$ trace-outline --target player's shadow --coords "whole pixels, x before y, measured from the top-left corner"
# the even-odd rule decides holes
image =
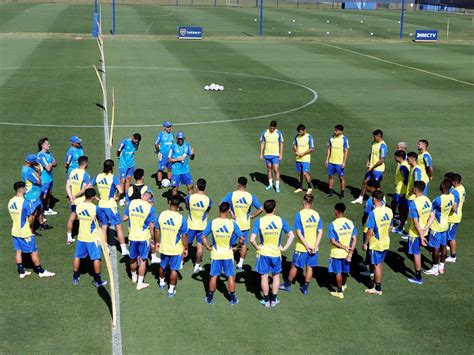
[[[257,182],[266,186],[267,186],[269,182],[266,174],[263,174],[259,172],[252,172],[254,173],[249,173],[249,175],[251,179],[252,182]]]
[[[411,260],[412,256],[408,253],[408,242],[406,241],[400,241],[400,246],[397,250],[397,251],[405,254],[407,258],[407,259]],[[432,260],[421,253],[421,260],[422,268],[423,268],[427,269],[432,267]],[[425,248],[431,253],[429,247],[423,247],[421,248]]]
[[[360,265],[365,259],[364,255],[359,254],[358,250],[356,249],[352,257],[350,267],[350,277],[351,277],[356,281],[361,284],[362,284],[368,288],[372,287],[371,286],[371,278],[363,275],[360,273],[367,270],[361,266]]]
[[[329,186],[327,182],[319,180],[320,179],[312,179],[312,183],[315,188],[322,192],[327,193],[329,192]]]
[[[313,268],[313,277],[316,281],[319,287],[321,288],[325,288],[331,291],[333,291],[333,289],[331,285],[331,283],[333,279],[328,271],[327,267],[316,266],[318,267]]]
[[[172,191],[172,189],[168,189],[164,191],[161,196],[167,200],[169,202],[173,196]],[[185,203],[185,199],[187,195],[183,192],[178,190],[178,196],[180,200],[180,203]]]
[[[400,273],[405,276],[408,277],[413,277],[414,275],[413,271],[406,266],[405,262],[405,258],[400,255],[397,253],[390,250],[388,250],[384,261],[386,265],[390,267],[395,273]]]
[[[206,295],[209,291],[209,282],[211,278],[210,273],[210,264],[205,264],[202,271],[196,274],[193,274],[192,277],[194,280],[202,282],[204,291]],[[216,287],[216,291],[222,294],[229,302],[231,299],[230,294],[227,288],[226,283],[228,280],[227,276],[221,275],[217,278]]]
[[[296,189],[299,187],[299,183],[296,177],[285,175],[281,174],[280,177],[284,184]]]
[[[246,291],[254,294],[255,298],[259,300],[261,299],[260,276],[257,272],[253,271],[250,265],[243,265],[243,271],[239,272],[237,270],[235,280],[236,284],[245,284]]]
[[[51,195],[49,203],[49,206],[52,210],[59,201],[60,203],[60,200],[53,195]]]
[[[353,186],[347,185],[346,188],[350,193],[353,198],[355,198],[359,197],[361,192],[360,188],[358,188]],[[367,198],[366,194],[364,197],[364,200],[368,199]]]

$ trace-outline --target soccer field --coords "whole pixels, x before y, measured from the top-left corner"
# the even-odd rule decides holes
[[[295,286],[290,293],[279,292],[280,306],[268,310],[259,304],[260,277],[254,271],[255,251],[250,247],[244,273],[237,274],[238,305],[231,307],[218,288],[213,306],[204,303],[210,253],[204,252],[205,273],[192,278],[193,262],[186,263],[177,286],[177,296],[171,300],[157,287],[157,265],[150,266],[146,278],[151,288],[138,292],[129,277],[126,258],[117,257],[120,318],[120,332],[111,333],[110,287],[97,291],[89,275],[82,275],[80,285],[72,286],[72,261],[75,247],[65,245],[69,206],[65,189],[64,158],[71,134],[82,137],[91,176],[100,172],[105,156],[104,126],[100,88],[92,65],[100,66],[97,42],[91,38],[92,5],[37,4],[0,4],[0,182],[1,279],[2,301],[0,305],[0,353],[109,353],[120,348],[125,353],[284,353],[322,352],[471,353],[474,348],[472,310],[474,242],[468,233],[474,226],[470,197],[474,192],[473,124],[474,94],[473,48],[474,29],[471,16],[451,15],[449,40],[445,33],[447,16],[443,14],[407,13],[405,39],[398,40],[399,12],[290,9],[267,9],[264,40],[258,39],[258,8],[117,6],[118,36],[108,35],[111,7],[102,7],[109,112],[113,87],[116,100],[113,157],[119,140],[139,131],[143,138],[137,156],[137,166],[146,170],[146,182],[154,188],[157,211],[166,210],[166,191],[157,189],[151,176],[157,169],[153,143],[164,119],[174,123],[173,132],[184,131],[197,156],[190,164],[194,180],[202,176],[208,181],[208,194],[215,202],[210,218],[217,217],[217,204],[227,192],[234,190],[238,176],[246,176],[250,181],[248,189],[262,201],[272,198],[277,200],[277,212],[292,224],[296,212],[300,209],[302,196],[293,193],[296,182],[291,144],[298,124],[303,122],[316,141],[310,172],[316,185],[315,208],[323,218],[324,230],[316,273],[306,297]],[[376,298],[363,293],[369,282],[354,261],[343,301],[330,296],[333,280],[326,267],[330,248],[326,232],[338,197],[326,198],[327,178],[324,162],[327,140],[336,124],[343,124],[351,145],[347,170],[346,214],[361,229],[362,206],[349,203],[359,192],[374,129],[383,129],[390,154],[381,190],[392,193],[395,164],[392,158],[396,143],[406,140],[413,151],[419,139],[429,139],[435,174],[428,197],[435,198],[444,172],[454,171],[462,175],[467,197],[458,236],[458,261],[448,265],[444,276],[426,277],[424,286],[412,285],[405,279],[414,266],[407,254],[407,243],[394,233],[383,271],[384,295]],[[37,140],[48,136],[59,166],[55,172],[56,216],[47,217],[53,229],[41,233],[38,244],[43,266],[57,274],[53,279],[18,278],[10,235],[11,221],[5,204],[13,194],[12,184],[19,179],[24,155],[36,151]],[[259,160],[259,136],[273,118],[286,139],[282,166],[282,192],[266,191],[265,164]],[[176,25],[204,25],[205,40],[189,42],[176,40]],[[414,44],[408,35],[418,29],[439,28],[441,41],[436,44]],[[213,82],[226,86],[223,92],[206,92],[203,87]],[[284,278],[291,264],[292,247],[284,255]],[[424,268],[431,267],[429,251],[423,250]]]

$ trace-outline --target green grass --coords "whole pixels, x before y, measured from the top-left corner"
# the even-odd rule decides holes
[[[301,30],[295,27],[299,37],[311,36],[307,26],[314,19],[334,18],[334,30],[342,39],[333,47],[331,42],[232,40],[244,31],[256,35],[256,25],[242,19],[253,14],[254,9],[177,8],[177,13],[150,29],[150,34],[174,34],[178,15],[184,21],[202,14],[196,24],[209,22],[209,33],[230,37],[198,42],[150,39],[142,37],[105,39],[109,95],[114,86],[117,103],[116,125],[157,125],[145,128],[115,127],[114,144],[138,130],[143,137],[136,164],[145,169],[149,184],[157,163],[152,144],[161,122],[167,118],[184,130],[197,155],[191,167],[194,178],[206,177],[210,195],[216,202],[234,188],[237,176],[257,177],[248,186],[260,199],[277,198],[279,213],[291,222],[301,203],[290,185],[295,171],[290,145],[297,123],[304,122],[317,143],[312,159],[312,177],[325,183],[324,153],[326,141],[336,123],[344,123],[351,146],[346,180],[354,193],[359,187],[374,128],[383,128],[392,155],[396,143],[404,139],[413,150],[419,138],[428,138],[435,165],[435,177],[429,195],[434,198],[443,173],[452,169],[462,174],[468,197],[459,234],[459,261],[448,265],[446,276],[428,279],[422,288],[408,283],[401,266],[413,267],[396,235],[391,241],[392,256],[384,267],[384,296],[370,299],[360,277],[351,278],[344,302],[329,296],[327,266],[329,247],[325,234],[320,250],[320,263],[308,297],[303,297],[296,288],[289,294],[281,294],[281,306],[271,310],[263,309],[257,302],[258,279],[255,273],[246,272],[236,285],[240,304],[231,308],[219,291],[213,308],[204,303],[204,282],[191,278],[191,262],[185,265],[175,299],[169,300],[154,284],[154,267],[146,276],[152,287],[138,294],[127,275],[125,262],[118,259],[123,353],[178,352],[346,352],[471,352],[474,345],[470,336],[473,323],[471,319],[474,245],[468,231],[473,228],[471,199],[474,166],[472,136],[473,90],[472,86],[347,52],[343,48],[473,83],[471,43],[416,45],[408,41],[392,43],[366,40],[366,28],[358,27],[353,39],[342,24],[346,15],[355,27],[360,17],[371,23],[393,22],[395,32],[397,15],[391,12],[358,13],[334,11],[267,10],[277,24],[282,17],[306,21]],[[92,174],[98,173],[104,157],[103,128],[63,128],[1,125],[0,133],[0,177],[5,186],[0,191],[1,271],[2,302],[0,306],[0,352],[106,353],[111,351],[110,320],[106,295],[99,295],[86,274],[78,287],[71,286],[73,249],[65,245],[65,225],[68,214],[63,167],[54,172],[58,215],[48,218],[54,228],[37,239],[44,266],[58,274],[53,280],[41,280],[34,276],[21,281],[16,274],[9,233],[10,223],[6,208],[13,182],[19,179],[22,159],[42,136],[49,136],[54,154],[62,166],[70,134],[83,136]],[[100,100],[100,89],[91,66],[99,62],[96,42],[69,38],[41,38],[34,33],[30,36],[14,35],[0,36],[0,121],[60,125],[102,125],[102,113],[96,105]],[[85,6],[1,4],[0,32],[56,32],[87,33],[90,29],[90,7]],[[260,77],[300,83],[318,91],[318,102],[299,111],[275,117],[286,139],[285,154],[281,167],[284,178],[281,195],[265,191],[261,180],[266,168],[258,158],[258,136],[271,118],[196,125],[190,123],[244,118],[293,109],[311,100],[312,94],[301,87]],[[130,14],[120,25],[120,33],[143,34],[155,17],[175,8],[121,6],[118,10]],[[325,200],[323,191],[315,192],[316,206],[326,226],[332,221],[334,200]],[[414,26],[424,24],[429,28],[444,22],[442,14],[408,14]],[[459,27],[451,38],[469,39],[469,21],[458,15]],[[391,193],[395,164],[390,159],[382,188]],[[348,214],[359,226],[363,208],[351,205],[347,194]],[[217,93],[205,92],[201,87],[212,82],[223,84],[227,90]],[[165,209],[165,200],[157,192],[157,210]],[[250,250],[247,262],[253,267],[255,252]],[[45,11],[45,16],[29,13],[26,9]],[[281,27],[272,34],[284,35],[288,29]],[[68,18],[81,14],[72,25]],[[285,254],[291,258],[292,249]]]

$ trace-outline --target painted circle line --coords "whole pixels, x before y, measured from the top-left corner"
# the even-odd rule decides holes
[[[297,107],[279,112],[255,116],[242,118],[206,121],[179,123],[173,124],[176,126],[184,126],[210,124],[235,122],[261,119],[296,112],[311,105],[317,101],[318,95],[315,90],[305,85],[287,80],[263,76],[240,73],[202,70],[182,68],[148,67],[126,66],[107,66],[108,70],[118,69],[141,70],[156,70],[183,71],[200,72],[217,74],[230,75],[268,80],[279,82],[303,88],[312,94],[311,100]],[[49,127],[61,128],[103,128],[103,125],[63,125],[45,124],[31,123],[3,122],[0,121],[0,125],[13,126]],[[82,66],[78,67],[34,67],[0,68],[0,70],[16,70],[55,69],[91,69],[87,66]],[[115,125],[116,128],[134,128],[157,127],[162,127],[161,123],[157,124],[133,124]]]

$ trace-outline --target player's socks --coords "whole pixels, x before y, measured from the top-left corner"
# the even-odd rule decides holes
[[[73,279],[79,279],[80,275],[80,272],[78,271],[74,271],[73,274]]]
[[[342,293],[343,292],[343,288],[342,287],[338,287],[337,290],[337,292],[341,292]]]
[[[269,180],[268,185],[269,186],[273,186],[273,179],[269,179],[268,182]]]
[[[375,282],[375,290],[378,291],[382,291],[382,288],[381,283],[379,283]]]
[[[169,289],[168,290],[168,297],[173,297],[176,293],[175,289],[176,285],[170,285]]]
[[[44,272],[45,271],[44,268],[43,269],[41,265],[37,265],[39,266],[34,266],[34,268],[33,268],[36,273],[39,274]]]
[[[264,295],[264,301],[267,302],[265,303],[270,302],[270,296],[268,295]]]
[[[67,241],[72,241],[73,240],[72,236],[72,232],[67,232]]]
[[[101,274],[99,273],[94,273],[94,282],[95,280],[96,284],[100,284],[102,283]]]
[[[280,182],[278,179],[275,184],[275,187],[278,188],[279,188],[280,184]]]
[[[421,280],[422,278],[421,270],[419,271],[415,271],[415,277],[417,280]]]
[[[236,305],[239,301],[235,293],[235,290],[234,292],[230,292],[230,299],[231,297],[230,304],[232,305]]]
[[[214,292],[216,291],[210,291],[207,293],[207,297],[208,301],[212,301],[214,296]]]
[[[330,188],[328,191],[328,194],[327,192],[326,197],[331,197],[333,194],[333,189]]]
[[[124,242],[123,244],[120,244],[121,249],[122,253],[122,255],[129,255],[129,250],[128,252],[127,246]]]
[[[136,280],[140,280],[139,279],[137,275],[137,272],[131,271],[131,277],[133,283],[134,281],[134,283],[138,281]]]
[[[244,258],[240,258],[238,264],[237,263],[237,268],[242,269],[243,265],[245,259]]]
[[[445,270],[445,263],[441,263],[440,261],[439,268],[439,272],[440,274],[444,274]]]
[[[22,263],[17,263],[17,269],[19,274],[24,274],[26,270],[25,269]]]
[[[160,289],[164,289],[166,286],[165,278],[159,278],[159,285]]]
[[[345,194],[344,190],[341,190],[340,195],[341,200],[343,197],[344,199],[344,192]]]

